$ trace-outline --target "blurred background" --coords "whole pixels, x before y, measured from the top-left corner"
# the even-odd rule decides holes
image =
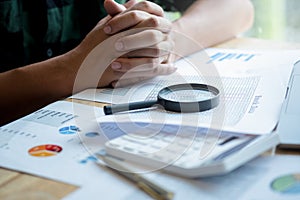
[[[300,42],[300,0],[252,0],[255,10],[255,20],[252,28],[248,31],[243,34],[243,36],[254,37],[265,39],[275,40],[279,41],[296,42]]]

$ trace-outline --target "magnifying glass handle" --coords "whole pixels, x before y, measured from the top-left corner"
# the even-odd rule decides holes
[[[150,107],[156,104],[157,104],[157,100],[153,100],[151,101],[145,101],[129,103],[119,104],[112,105],[108,106],[104,106],[103,110],[104,110],[105,115],[109,115],[115,113],[126,111],[139,109],[146,108]]]

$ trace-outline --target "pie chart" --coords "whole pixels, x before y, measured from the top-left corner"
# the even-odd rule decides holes
[[[79,130],[79,128],[73,125],[69,126],[63,127],[59,129],[59,133],[62,134],[67,135],[72,134],[76,134]]]
[[[273,180],[271,184],[271,188],[275,191],[284,194],[300,194],[300,174],[291,174],[283,176],[277,178]]]
[[[40,157],[45,157],[54,156],[61,152],[63,148],[57,145],[51,144],[44,144],[46,145],[41,145],[33,147],[32,148],[28,150],[28,152],[31,156]]]

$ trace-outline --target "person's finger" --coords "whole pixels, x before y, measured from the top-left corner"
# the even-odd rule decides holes
[[[129,0],[129,1],[124,4],[123,5],[127,8],[129,8],[138,2],[135,0]]]
[[[160,31],[156,30],[143,30],[143,31],[133,34],[122,37],[116,40],[115,44],[114,45],[115,49],[120,52],[125,51],[129,51],[147,47],[152,46],[162,41],[164,41],[167,36]]]
[[[102,27],[103,26],[110,20],[111,20],[112,17],[108,15],[107,16],[101,19],[97,24],[98,27]]]
[[[159,58],[119,58],[112,62],[111,67],[113,70],[121,72],[126,72],[133,69],[134,68],[139,68],[136,70],[141,71],[147,71],[150,69],[154,69],[159,64],[161,63],[166,59],[163,57]]]
[[[155,16],[154,15],[150,15],[147,13],[139,11],[131,11],[133,12],[128,12],[124,14],[119,15],[115,17],[106,23],[104,30],[106,34],[114,34],[123,30],[130,28],[144,28],[148,27],[150,28],[154,28],[163,32],[169,32],[172,28],[172,23],[168,20],[164,18]]]
[[[105,0],[104,3],[104,7],[108,15],[113,16],[114,16],[126,10],[126,7],[123,5],[119,4],[113,0]]]
[[[138,2],[135,1],[137,0],[131,0],[122,5],[123,4],[119,4],[113,0],[105,0],[104,3],[104,7],[108,15],[113,16],[114,16],[120,13],[125,11],[126,9],[131,7]]]
[[[120,31],[130,27],[138,24],[144,20],[151,18],[146,22],[140,25],[139,27],[143,27],[143,26],[147,27],[160,28],[166,31],[169,31],[171,27],[171,22],[168,20],[162,17],[163,15],[163,11],[161,7],[155,4],[150,2],[144,1],[145,2],[140,2],[135,4],[126,10],[122,13],[116,16],[106,24],[105,31],[106,34],[113,34]],[[115,4],[114,6],[110,6],[112,7],[116,7]],[[118,9],[119,12],[122,9]],[[145,5],[145,7],[142,6]],[[114,14],[116,13],[115,11]]]
[[[171,31],[172,27],[172,23],[167,19],[165,18],[159,17],[152,15],[152,16],[142,21],[133,27],[134,28],[144,28],[148,27],[150,28],[154,28],[161,31],[166,33]]]
[[[134,10],[138,10],[146,12],[154,15],[163,17],[164,15],[164,10],[158,5],[152,2],[148,1],[141,1],[143,2],[139,2],[128,8],[125,12],[128,12]]]
[[[174,46],[174,41],[170,40],[166,40],[168,41],[163,41],[157,44],[147,48],[135,50],[123,55],[122,57],[132,58],[141,57],[152,57],[152,58],[165,56],[173,52]]]
[[[104,28],[105,33],[108,34],[114,34],[122,30],[124,30],[132,27],[140,23],[144,20],[150,17],[150,14],[140,11],[133,11],[131,12],[127,12],[116,16],[109,21],[107,23]]]

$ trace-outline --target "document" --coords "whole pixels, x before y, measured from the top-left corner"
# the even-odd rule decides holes
[[[255,159],[236,170],[226,175],[216,177],[196,179],[185,179],[156,172],[154,173],[144,174],[149,178],[157,182],[170,190],[175,191],[174,200],[187,199],[201,199],[214,200],[223,199],[228,200],[232,199],[247,200],[254,199],[295,200],[300,198],[300,171],[299,166],[300,160],[299,156],[262,156]],[[103,183],[99,180],[94,179],[89,184],[65,197],[64,200],[89,199],[99,199],[99,197],[107,199],[150,199],[146,194],[140,191],[133,185],[130,190],[124,190],[124,188],[113,187],[106,185],[103,189]]]
[[[0,166],[3,167],[39,176],[80,186],[90,181],[91,177],[96,177],[100,178],[108,175],[95,166],[93,152],[101,150],[102,146],[108,139],[105,135],[101,134],[98,124],[95,119],[103,114],[101,109],[85,105],[64,101],[58,101],[18,120],[4,126],[0,127]]]
[[[0,166],[6,168],[83,187],[82,189],[70,195],[65,199],[79,199],[83,197],[93,199],[103,197],[121,199],[149,199],[149,196],[121,177],[95,164],[95,158],[94,153],[103,150],[105,142],[125,133],[101,129],[99,122],[112,121],[139,121],[169,123],[203,126],[245,133],[262,134],[271,132],[277,122],[277,116],[284,98],[285,90],[292,67],[293,62],[298,59],[299,51],[270,52],[241,50],[208,49],[204,55],[200,52],[177,62],[178,72],[169,77],[159,77],[127,88],[98,90],[88,90],[83,92],[83,98],[90,98],[108,102],[121,103],[120,99],[132,101],[154,98],[156,93],[159,88],[177,81],[199,82],[213,85],[221,89],[223,96],[222,106],[210,111],[199,113],[181,114],[167,112],[156,108],[145,111],[125,113],[111,116],[105,116],[101,108],[64,101],[57,101],[33,113],[0,128]],[[261,195],[275,199],[299,199],[299,193],[290,191],[297,191],[299,172],[299,157],[285,156],[263,157],[251,162],[227,175],[219,177],[199,179],[185,179],[158,172],[152,172],[144,175],[150,179],[168,187],[172,191],[176,192],[175,199],[207,197],[207,199],[219,199],[225,196],[232,200],[237,196],[243,199],[255,199],[256,195]],[[291,188],[283,187],[281,181],[291,180]],[[209,70],[199,71],[192,63],[196,63]],[[259,193],[263,187],[266,193]],[[200,62],[203,58],[207,58],[205,62]],[[199,72],[200,76],[194,75]],[[118,96],[120,101],[115,100]]]
[[[158,77],[144,82],[126,87],[111,89],[86,90],[73,96],[72,98],[85,99],[116,104],[130,102],[150,100],[156,99],[159,90],[166,86],[178,83],[203,83],[217,87],[221,92],[220,106],[212,110],[198,113],[170,113],[160,109],[144,110],[140,112],[131,112],[128,114],[116,114],[110,117],[105,116],[100,120],[136,121],[151,122],[172,123],[206,127],[243,133],[258,134],[264,134],[272,132],[277,123],[282,103],[284,99],[289,78],[293,65],[300,57],[300,50],[294,50],[277,51],[271,50],[247,50],[210,48],[182,59],[176,62],[177,72],[169,76]]]
[[[109,198],[117,187],[121,192],[115,194],[115,196],[135,191],[136,187],[132,186],[129,181],[123,181],[121,177],[107,167],[100,167],[98,163],[100,162],[94,153],[101,152],[104,148],[104,143],[113,138],[118,137],[121,133],[111,133],[107,129],[104,133],[96,119],[103,114],[102,110],[96,107],[65,101],[57,101],[33,113],[4,126],[0,127],[0,167],[6,168],[74,185],[84,187],[91,182],[97,182],[100,187],[103,194],[101,197],[105,197]]]
[[[103,151],[103,146],[106,141],[119,136],[112,131],[106,130],[102,132],[99,127],[98,118],[104,114],[101,109],[90,106],[64,101],[58,101],[22,118],[4,126],[0,127],[0,166],[22,172],[50,179],[80,186],[80,189],[69,195],[64,199],[99,199],[99,197],[107,199],[151,199],[148,195],[126,179],[107,169],[98,166],[95,162],[94,152]],[[226,175],[217,177],[193,179],[186,179],[156,171],[142,174],[147,178],[176,193],[174,199],[193,199],[202,197],[206,199],[218,199],[223,198],[233,199],[240,197],[239,199],[278,199],[299,199],[300,195],[299,184],[299,166],[300,160],[299,156],[270,156],[266,157],[260,157]]]

